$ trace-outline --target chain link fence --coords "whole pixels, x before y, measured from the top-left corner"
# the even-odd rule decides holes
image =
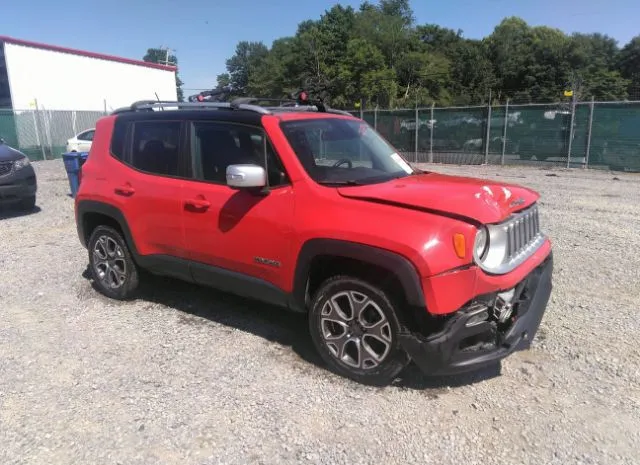
[[[640,171],[640,102],[574,102],[572,103],[455,107],[438,107],[392,110],[370,110],[353,113],[372,125],[411,161],[462,164],[557,164],[570,167],[579,166],[634,171]],[[92,127],[106,113],[91,111],[56,111],[39,109],[35,110],[0,110],[0,135],[6,143],[22,151],[34,160],[57,158],[66,150],[67,140]]]
[[[353,113],[373,126],[410,161],[461,164],[552,164],[570,167],[587,167],[631,171],[640,171],[640,102],[567,102],[551,104],[529,104],[490,106],[442,107],[390,110],[367,110]]]
[[[94,127],[97,120],[106,113],[95,111],[73,111],[35,110],[6,110],[0,109],[0,136],[9,145],[23,152],[32,160],[38,160],[58,158],[66,151],[67,140],[72,138],[77,134],[83,131]]]

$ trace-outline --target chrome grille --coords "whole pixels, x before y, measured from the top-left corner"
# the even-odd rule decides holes
[[[13,166],[13,162],[11,161],[7,161],[9,162],[0,162],[0,176],[8,175],[11,171]]]
[[[521,255],[527,253],[531,246],[537,243],[540,238],[539,219],[538,208],[536,204],[524,210],[513,215],[510,219],[505,222],[504,226],[507,230],[507,261],[511,261],[516,259]]]

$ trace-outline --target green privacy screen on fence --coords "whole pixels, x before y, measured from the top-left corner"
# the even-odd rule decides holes
[[[361,116],[411,161],[465,164],[495,164],[554,163],[569,166],[587,166],[640,171],[640,102],[565,102],[554,104],[545,104],[429,108],[352,112],[356,116]],[[35,160],[57,158],[65,151],[66,141],[81,131],[94,127],[103,112],[35,110],[18,111],[0,110],[0,137]]]
[[[480,107],[418,108],[416,121],[416,110],[380,110],[363,112],[361,116],[411,161],[465,164],[515,164],[545,162],[574,166],[587,166],[636,171],[640,170],[640,102],[581,102],[573,105],[571,103],[519,105]]]

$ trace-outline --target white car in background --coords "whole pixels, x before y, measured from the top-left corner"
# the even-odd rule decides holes
[[[89,152],[91,147],[95,132],[95,128],[91,128],[93,129],[88,129],[78,134],[72,138],[67,141],[67,152]]]

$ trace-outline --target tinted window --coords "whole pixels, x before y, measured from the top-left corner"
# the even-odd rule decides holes
[[[315,118],[281,123],[283,132],[308,174],[316,181],[322,184],[365,184],[385,181],[413,174],[413,169],[378,133],[363,121],[337,118]]]
[[[256,164],[266,169],[268,174],[268,181],[270,186],[276,186],[288,183],[283,166],[273,150],[262,129],[256,127],[230,123],[212,122],[193,122],[192,127],[192,152],[193,170],[197,179],[223,184],[226,184],[226,169],[229,165],[238,164]]]
[[[181,123],[172,121],[156,121],[152,122],[134,122],[131,152],[131,164],[139,170],[160,175],[177,176],[179,163],[180,131]]]
[[[127,131],[130,126],[127,122],[117,119],[115,123],[114,131],[113,131],[111,143],[111,154],[118,159],[123,160],[124,158],[124,150]]]

